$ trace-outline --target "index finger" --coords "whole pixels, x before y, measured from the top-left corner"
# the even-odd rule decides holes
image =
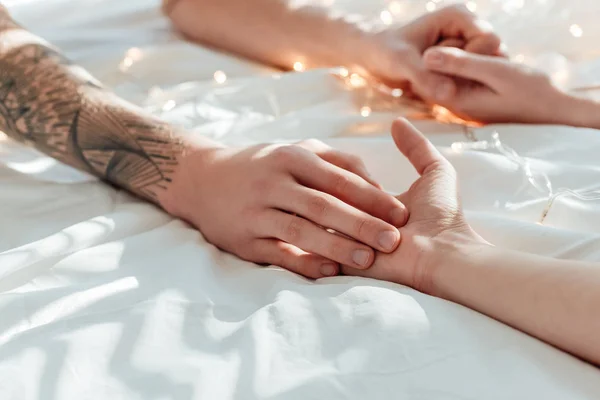
[[[463,50],[456,48],[450,48],[434,47],[427,50],[423,57],[424,64],[429,69],[436,72],[456,77],[460,77],[479,82],[487,86],[494,87],[502,86],[508,79],[507,74],[510,74],[513,70],[514,65],[501,58],[469,53]]]
[[[411,163],[421,176],[430,169],[440,165],[446,165],[448,162],[426,137],[404,118],[394,121],[392,128],[392,135],[395,143],[398,148]]]
[[[357,175],[336,166],[323,160],[314,154],[308,153],[310,159],[305,162],[299,162],[292,165],[289,170],[300,183],[319,191],[327,193],[354,207],[391,224],[396,227],[402,227],[408,219],[408,212],[405,206],[393,196],[375,187]]]

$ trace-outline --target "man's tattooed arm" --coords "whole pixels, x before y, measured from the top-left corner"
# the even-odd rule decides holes
[[[0,130],[15,140],[31,144],[38,149],[64,163],[88,172],[146,199],[160,203],[160,194],[167,189],[185,146],[182,140],[170,126],[147,115],[101,87],[95,80],[80,68],[71,64],[54,48],[12,21],[5,10],[0,10]]]

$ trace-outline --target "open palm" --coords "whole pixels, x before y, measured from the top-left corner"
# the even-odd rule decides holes
[[[391,254],[378,253],[374,264],[369,270],[361,271],[349,268],[344,269],[344,274],[368,277],[400,283],[427,292],[431,284],[430,279],[434,266],[429,261],[431,253],[442,250],[454,243],[466,240],[481,240],[465,221],[458,194],[456,172],[452,166],[427,139],[406,120],[400,119],[393,124],[392,133],[395,142],[400,151],[407,157],[420,175],[419,179],[404,193],[398,197],[406,206],[411,214],[406,226],[401,229],[401,243],[397,250]]]

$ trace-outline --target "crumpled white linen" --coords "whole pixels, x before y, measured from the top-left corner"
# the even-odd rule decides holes
[[[206,243],[199,233],[153,207],[6,139],[0,139],[0,399],[431,399],[597,399],[600,395],[600,370],[476,312],[394,284],[341,276],[312,282],[277,268],[260,268],[223,253]],[[400,193],[416,176],[385,134],[387,125],[397,113],[375,113],[362,118],[348,95],[324,69],[272,79],[271,70],[180,41],[159,14],[157,1],[28,0],[7,2],[17,18],[34,31],[52,41],[120,93],[149,107],[176,98],[175,106],[160,114],[165,118],[233,144],[318,137],[341,149],[359,154],[388,190]],[[548,197],[530,185],[517,165],[494,151],[456,151],[451,144],[465,139],[458,128],[425,123],[419,124],[457,168],[468,219],[480,233],[499,246],[559,257],[600,261],[600,201],[582,201],[571,197],[557,198],[543,225],[537,225]],[[545,67],[570,86],[593,84],[600,76],[596,71],[594,41],[600,34],[593,17],[600,7],[595,1],[478,0],[478,10],[489,15],[513,51]],[[574,128],[512,125],[477,129],[479,139],[488,139],[496,128],[503,142],[528,159],[536,174],[547,174],[556,189],[589,190],[600,186],[599,131]],[[335,4],[377,16],[384,3],[349,0]],[[116,68],[127,49],[136,46],[144,55],[124,75]],[[425,2],[405,2],[407,18],[423,11]],[[222,87],[211,82],[215,70],[225,71],[229,79]],[[584,35],[575,39],[568,31],[576,23]],[[149,97],[147,90],[159,85],[164,91]]]

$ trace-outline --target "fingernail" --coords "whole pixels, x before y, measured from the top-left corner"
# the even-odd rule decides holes
[[[337,274],[337,266],[331,263],[326,263],[321,266],[320,271],[323,276],[333,276]]]
[[[396,227],[401,227],[405,225],[406,221],[406,217],[407,213],[406,209],[398,207],[392,210],[390,218],[390,222]]]
[[[454,89],[454,87],[452,83],[448,81],[441,81],[438,85],[435,92],[435,96],[437,100],[444,101],[450,99],[453,93]]]
[[[360,266],[365,267],[368,265],[370,258],[370,252],[366,250],[360,249],[353,251],[352,258],[354,262],[354,263]]]
[[[438,51],[431,51],[427,53],[426,57],[426,61],[429,66],[435,67],[439,67],[443,66],[444,62],[444,57],[442,53]]]
[[[399,236],[399,235],[398,231],[383,231],[379,234],[378,239],[379,243],[381,247],[385,250],[389,250],[390,251],[394,249],[397,243]]]

